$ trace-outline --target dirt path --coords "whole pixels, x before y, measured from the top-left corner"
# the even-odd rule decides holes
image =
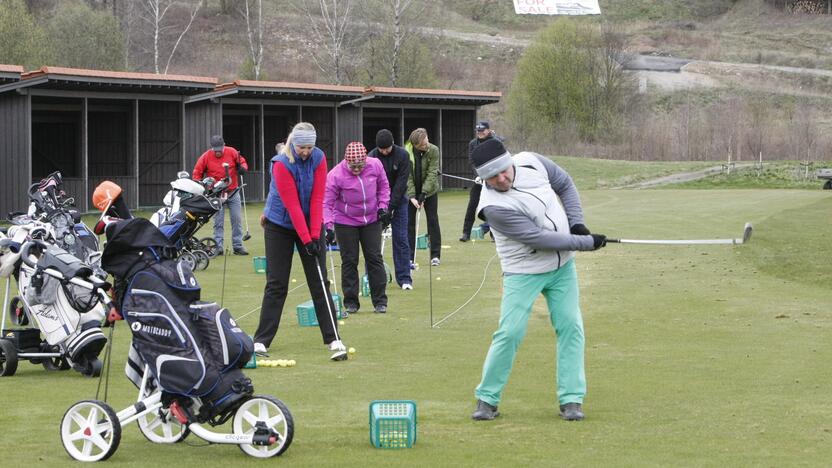
[[[613,187],[613,189],[643,189],[697,180],[723,172],[723,165],[709,167],[698,171],[678,173],[632,184],[628,184],[623,186]],[[754,167],[754,163],[741,163],[734,166],[733,170],[750,167]]]

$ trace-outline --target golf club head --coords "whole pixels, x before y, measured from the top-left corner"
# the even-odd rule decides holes
[[[348,352],[345,350],[337,350],[331,355],[330,359],[333,361],[343,361],[348,360]]]
[[[246,232],[246,233],[241,240],[246,241],[250,240],[251,236],[249,232]]]
[[[752,234],[753,226],[750,222],[747,222],[744,227],[743,235],[742,239],[742,243],[747,243],[750,239]]]

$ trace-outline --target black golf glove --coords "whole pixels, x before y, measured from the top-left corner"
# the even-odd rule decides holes
[[[421,206],[422,205],[425,203],[426,195],[425,193],[421,193],[417,196],[417,200]]]
[[[319,257],[321,250],[320,242],[314,238],[312,241],[304,245],[307,254],[315,258]]]
[[[325,237],[327,245],[335,245],[336,238],[335,231],[332,229],[326,229],[326,233]]]
[[[572,226],[571,226],[570,230],[571,234],[576,235],[589,235],[591,234],[590,230],[583,224],[579,223]]]
[[[239,175],[245,175],[246,171],[245,167],[240,163],[236,164],[236,171],[238,174]]]
[[[382,229],[385,229],[390,225],[391,221],[391,217],[390,213],[386,210],[382,209],[379,209],[377,213],[379,221],[380,221],[382,225]]]
[[[594,246],[594,250],[597,250],[601,248],[606,246],[606,236],[602,234],[591,234],[591,235],[593,239]]]

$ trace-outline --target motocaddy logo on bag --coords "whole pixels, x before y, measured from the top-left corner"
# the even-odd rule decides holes
[[[172,332],[168,329],[156,326],[150,325],[144,325],[138,322],[134,322],[131,326],[132,332],[142,332],[144,333],[162,337],[170,337]]]

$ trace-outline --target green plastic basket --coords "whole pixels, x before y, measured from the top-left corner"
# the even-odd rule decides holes
[[[429,244],[428,235],[426,234],[422,234],[417,237],[416,242],[416,247],[417,249],[421,249],[423,250],[428,248]]]
[[[262,256],[254,256],[253,261],[254,269],[255,273],[265,273],[266,271],[267,262],[266,257]]]
[[[484,235],[482,231],[482,228],[478,226],[478,227],[473,228],[471,231],[470,237],[471,239],[480,240],[484,239]]]
[[[369,410],[370,439],[373,446],[377,448],[411,448],[416,441],[416,426],[417,414],[416,403],[411,400],[377,400],[370,403]]]
[[[297,311],[298,324],[303,327],[318,326],[318,322],[315,310],[313,300],[309,300],[298,305],[296,309]],[[338,319],[342,319],[342,312],[343,306],[342,299],[339,294],[332,294],[333,300],[336,310],[336,316]]]
[[[361,286],[360,295],[363,297],[369,297],[370,295],[370,291],[368,275],[364,274],[361,278]]]

